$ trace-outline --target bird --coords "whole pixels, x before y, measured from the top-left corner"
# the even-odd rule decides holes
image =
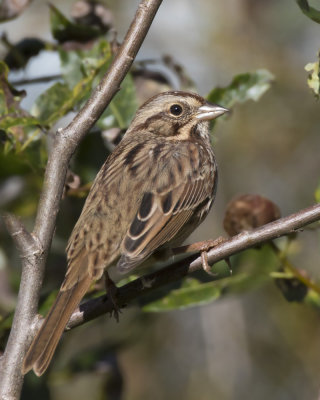
[[[23,375],[32,369],[36,375],[41,376],[48,367],[60,339],[71,315],[93,282],[100,279],[110,266],[116,265],[117,270],[123,273],[128,273],[148,259],[155,251],[176,246],[182,243],[206,217],[214,201],[218,180],[217,165],[210,139],[210,121],[227,112],[227,108],[210,103],[196,93],[180,91],[169,91],[155,95],[144,103],[137,111],[122,140],[108,157],[98,173],[88,195],[79,218],[70,236],[66,251],[68,264],[66,274],[56,299],[30,346],[24,359],[22,370]]]

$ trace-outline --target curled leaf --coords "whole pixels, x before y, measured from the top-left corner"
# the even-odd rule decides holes
[[[254,72],[241,74],[234,77],[231,83],[227,87],[214,89],[208,94],[207,99],[211,102],[216,103],[228,108],[232,107],[235,103],[242,103],[249,100],[257,101],[269,89],[274,77],[268,70],[261,69]]]
[[[33,135],[34,129],[39,123],[38,119],[32,116],[20,107],[20,103],[25,95],[25,92],[16,90],[8,81],[8,73],[9,71],[7,66],[4,62],[0,62],[0,131],[4,132],[3,138],[4,146],[4,152],[7,153],[14,148],[18,151],[24,149],[32,141],[37,140],[40,138]]]

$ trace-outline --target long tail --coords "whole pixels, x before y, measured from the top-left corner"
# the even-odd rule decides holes
[[[25,357],[22,369],[22,373],[25,374],[33,368],[36,375],[39,376],[43,374],[47,368],[50,362],[67,323],[71,315],[80,302],[82,298],[88,289],[92,281],[92,279],[88,276],[80,281],[68,290],[60,290],[56,299],[40,329],[33,341]]]

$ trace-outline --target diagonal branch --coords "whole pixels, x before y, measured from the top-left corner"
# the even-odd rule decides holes
[[[21,365],[25,351],[30,339],[30,328],[35,319],[38,302],[44,274],[45,265],[53,235],[69,162],[78,145],[103,112],[119,89],[122,81],[129,70],[136,55],[143,42],[162,0],[141,0],[131,26],[110,67],[88,101],[68,126],[64,129],[58,130],[55,137],[51,153],[48,159],[42,192],[38,208],[33,234],[31,236],[14,217],[7,217],[7,224],[10,231],[16,233],[22,258],[22,275],[14,321],[5,352],[1,359],[0,382],[0,398],[11,399],[19,399],[23,380],[21,373]],[[38,251],[29,254],[27,250],[28,243]],[[17,231],[11,229],[11,225],[20,225]],[[22,233],[18,235],[19,228]],[[23,310],[25,313],[22,319]]]
[[[273,222],[251,231],[245,231],[231,238],[211,249],[208,253],[208,260],[211,265],[219,261],[227,258],[237,253],[281,236],[287,235],[296,231],[307,225],[320,220],[320,203],[313,206]],[[201,257],[197,255],[192,255],[183,260],[174,263],[167,267],[137,279],[119,288],[117,295],[117,301],[120,307],[148,293],[169,283],[177,281],[191,273],[201,269],[202,265]],[[73,313],[68,324],[68,329],[74,328],[84,323],[113,310],[113,304],[103,296],[90,300],[83,304]]]

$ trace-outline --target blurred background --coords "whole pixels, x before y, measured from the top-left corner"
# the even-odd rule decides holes
[[[187,400],[232,399],[320,399],[319,367],[320,363],[320,324],[318,307],[307,302],[288,302],[269,274],[280,267],[280,262],[269,249],[250,250],[231,258],[234,276],[240,273],[252,274],[257,278],[241,287],[221,293],[218,299],[202,306],[160,313],[142,312],[138,304],[129,304],[121,315],[119,324],[105,316],[65,334],[49,372],[39,380],[30,373],[27,377],[22,398],[63,399],[122,399],[127,400],[183,398]],[[316,61],[319,48],[320,25],[305,17],[294,0],[244,0],[206,1],[177,0],[164,1],[136,60],[158,60],[154,70],[167,73],[175,89],[182,83],[161,61],[164,55],[182,67],[199,94],[206,96],[213,88],[227,86],[236,75],[264,68],[275,76],[271,88],[256,102],[250,101],[234,106],[231,116],[219,122],[214,128],[214,147],[219,166],[219,185],[215,204],[209,216],[187,242],[225,236],[223,221],[227,204],[238,194],[256,193],[271,199],[279,208],[284,216],[313,204],[320,177],[320,158],[319,103],[307,85],[307,72],[303,69],[307,63]],[[28,227],[32,229],[42,176],[34,177],[14,156],[0,154],[0,207],[22,216]],[[80,212],[84,198],[68,196],[64,199],[49,260],[44,290],[44,298],[61,284],[65,268],[64,250],[67,239]],[[19,259],[5,228],[0,225],[0,310],[4,319],[14,308],[20,273]],[[0,25],[13,44],[25,37],[35,37],[53,41],[50,31],[48,4],[39,0],[34,0],[18,18]],[[318,230],[304,229],[290,244],[288,255],[292,263],[315,281],[319,281],[319,234]],[[72,165],[73,172],[79,176],[83,185],[92,180],[107,154],[101,135],[92,133],[81,145]],[[13,83],[41,76],[60,74],[59,56],[54,51],[43,51],[22,69],[10,73],[9,80]],[[109,7],[117,39],[122,41],[139,1],[123,0],[103,2]],[[33,85],[14,85],[28,92],[21,105],[28,110],[37,98],[52,82],[43,82]],[[69,18],[74,1],[56,0],[54,5]],[[7,333],[5,329],[0,343],[3,347]],[[313,1],[312,5],[320,10],[320,1]],[[3,44],[1,50],[3,58],[7,50]],[[68,118],[56,124],[64,127]],[[277,245],[286,246],[283,238]]]

